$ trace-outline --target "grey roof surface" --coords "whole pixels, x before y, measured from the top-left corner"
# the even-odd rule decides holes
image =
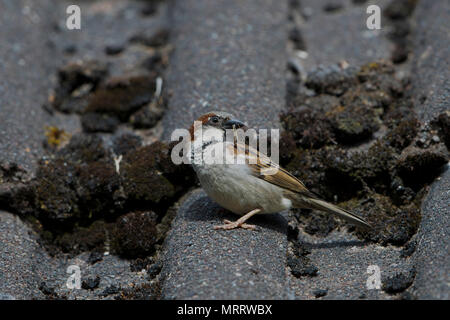
[[[76,130],[79,126],[77,117],[62,117],[57,115],[53,117],[46,113],[42,107],[46,101],[59,63],[55,56],[55,48],[49,41],[48,35],[54,31],[50,22],[57,20],[58,10],[48,10],[52,7],[55,8],[53,1],[45,0],[40,2],[20,1],[3,1],[0,16],[2,27],[0,31],[0,56],[3,64],[0,70],[0,159],[18,163],[26,169],[33,171],[36,166],[37,159],[43,154],[43,145],[45,126],[55,125],[70,132]]]
[[[168,74],[167,85],[172,94],[164,122],[166,138],[170,137],[171,131],[177,128],[186,128],[202,113],[213,110],[222,110],[230,112],[253,127],[270,129],[279,127],[278,113],[284,106],[285,79],[284,72],[286,64],[285,47],[287,32],[285,28],[287,5],[286,1],[262,0],[240,1],[236,0],[204,1],[176,1],[172,14],[174,52]],[[263,299],[278,299],[286,297],[285,274],[286,244],[286,221],[277,214],[254,220],[260,227],[256,233],[248,230],[218,231],[212,229],[214,224],[219,224],[224,213],[202,193],[194,193],[180,207],[170,235],[166,242],[167,249],[163,271],[163,296],[168,298]]]
[[[169,108],[164,120],[165,138],[169,139],[172,131],[176,128],[188,128],[196,118],[207,111],[216,110],[228,111],[255,128],[278,128],[278,114],[284,105],[285,83],[284,71],[286,67],[285,47],[287,38],[286,20],[287,6],[286,1],[263,0],[257,1],[220,0],[212,2],[204,0],[196,1],[176,1],[171,13],[172,31],[172,41],[175,47],[167,77],[167,82],[172,95],[170,99]]]
[[[415,13],[415,20],[417,31],[415,39],[414,64],[415,73],[420,76],[414,77],[413,84],[416,111],[421,119],[425,121],[433,119],[442,112],[450,110],[450,57],[450,48],[448,44],[450,31],[450,27],[448,21],[450,13],[450,3],[446,1],[420,1]],[[448,164],[444,172],[438,180],[434,182],[422,205],[422,221],[416,236],[417,248],[413,256],[417,267],[417,272],[413,288],[419,299],[450,299],[450,172]]]
[[[258,226],[258,231],[240,230],[226,231],[213,229],[223,218],[236,219],[211,201],[202,190],[194,190],[183,198],[166,242],[162,273],[162,294],[165,299],[314,299],[317,290],[326,290],[325,299],[385,299],[398,298],[379,290],[369,290],[365,284],[368,278],[367,267],[375,265],[380,268],[382,279],[397,274],[415,274],[413,285],[407,290],[419,298],[449,299],[449,230],[450,170],[446,170],[432,186],[422,205],[422,222],[415,237],[416,249],[410,258],[402,256],[402,248],[364,243],[344,230],[334,231],[325,238],[318,238],[300,231],[299,239],[312,249],[308,257],[318,270],[317,277],[294,278],[285,263],[288,247],[286,214],[278,214],[255,217],[250,221]],[[198,115],[211,110],[226,110],[255,128],[279,128],[279,113],[285,106],[288,17],[288,1],[266,0],[179,0],[169,4],[171,40],[175,47],[164,86],[171,92],[168,109],[163,119],[164,136],[167,141],[175,128],[187,128]],[[46,113],[41,106],[47,99],[49,89],[55,86],[57,70],[69,57],[64,55],[64,47],[75,44],[84,59],[99,57],[106,43],[121,45],[137,30],[143,26],[150,33],[164,24],[165,20],[137,19],[135,1],[115,1],[123,7],[91,4],[86,13],[85,27],[92,33],[67,33],[57,29],[65,12],[64,2],[12,0],[1,3],[0,54],[2,62],[0,70],[0,161],[16,162],[33,174],[38,159],[44,155],[43,143],[45,126],[54,125],[73,133],[80,129],[77,116]],[[69,298],[100,299],[102,291],[110,285],[126,287],[131,283],[141,284],[146,282],[145,273],[130,272],[130,262],[109,254],[91,266],[87,252],[72,258],[53,258],[48,255],[29,226],[11,213],[0,211],[0,299],[46,298],[38,286],[44,281],[59,294]],[[307,70],[345,60],[351,65],[357,65],[380,58],[390,58],[392,45],[385,36],[386,30],[371,33],[365,28],[366,6],[343,0],[341,9],[331,12],[323,11],[323,1],[301,0],[303,8],[308,8],[309,18],[301,22],[301,31],[307,47],[308,57],[299,59],[302,67]],[[412,19],[415,29],[411,59],[413,95],[417,112],[421,120],[428,121],[449,108],[449,48],[448,44],[450,3],[444,0],[420,1]],[[83,278],[101,276],[98,289],[73,291],[66,289],[67,265],[76,264],[82,267]],[[115,18],[120,8],[129,13]],[[111,71],[120,75],[123,69]],[[389,1],[379,1],[383,7]]]
[[[65,29],[66,7],[73,2],[45,0],[34,1],[16,0],[7,0],[0,3],[0,20],[2,24],[0,31],[0,55],[1,59],[0,76],[0,162],[4,161],[21,165],[31,176],[35,173],[38,159],[44,156],[45,127],[54,125],[72,134],[80,131],[79,116],[56,113],[52,115],[46,112],[42,106],[47,100],[50,89],[55,87],[58,68],[76,58],[65,53],[67,46],[76,45],[83,59],[105,59],[104,48],[106,43],[123,43],[137,30],[145,27],[155,32],[167,18],[163,10],[155,18],[135,19],[140,9],[138,2],[124,1],[116,1],[116,6],[104,5],[87,2],[76,2],[82,7],[82,31],[70,31]],[[103,298],[99,294],[111,284],[124,288],[133,283],[138,285],[146,281],[146,275],[130,271],[130,261],[109,255],[93,265],[87,263],[90,253],[85,253],[72,258],[62,257],[50,257],[41,244],[35,232],[17,216],[0,210],[0,299],[45,299],[46,297],[39,288],[43,281],[59,295],[72,299],[96,299]],[[100,276],[100,284],[96,290],[69,290],[65,284],[70,274],[66,273],[67,267],[73,264],[80,265],[82,278]],[[128,23],[125,33],[123,26]]]

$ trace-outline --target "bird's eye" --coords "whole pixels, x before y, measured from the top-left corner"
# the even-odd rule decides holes
[[[211,122],[216,123],[220,122],[219,121],[219,118],[217,116],[213,116],[211,119]]]

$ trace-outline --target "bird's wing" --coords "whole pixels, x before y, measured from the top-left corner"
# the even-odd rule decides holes
[[[239,157],[245,157],[246,163],[251,169],[253,175],[270,183],[278,186],[286,190],[303,196],[301,207],[306,207],[336,214],[348,221],[359,226],[372,228],[371,225],[362,218],[349,211],[322,200],[313,193],[309,191],[301,181],[275,163],[270,160],[270,158],[248,145],[239,144],[234,144],[226,145],[230,152],[232,152]],[[293,199],[298,201],[298,196]]]
[[[269,157],[248,145],[236,143],[231,143],[226,147],[239,156],[245,156],[246,163],[250,168],[252,174],[256,177],[290,191],[303,194],[316,199],[318,197],[308,190],[302,182],[290,173],[272,161]]]

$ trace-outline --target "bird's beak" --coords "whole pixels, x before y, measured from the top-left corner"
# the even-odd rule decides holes
[[[234,119],[229,119],[223,123],[223,128],[226,129],[236,129],[244,127],[246,127],[246,125],[242,122],[238,120]]]

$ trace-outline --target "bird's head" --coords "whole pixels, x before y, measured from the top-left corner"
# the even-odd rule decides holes
[[[202,132],[202,138],[204,139],[208,137],[213,136],[223,135],[224,138],[227,129],[237,129],[241,128],[245,130],[247,126],[242,122],[234,118],[230,113],[219,111],[213,111],[202,115],[193,123],[189,130],[192,141],[196,135],[194,135],[194,131],[201,128]]]

